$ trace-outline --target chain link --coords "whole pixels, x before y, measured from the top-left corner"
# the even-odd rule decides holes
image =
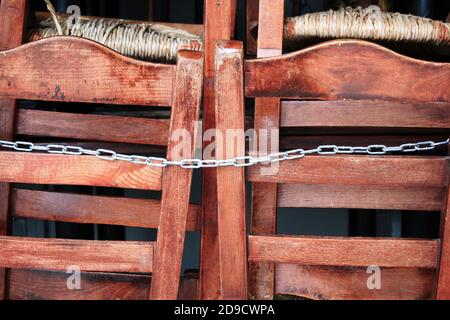
[[[383,155],[393,152],[404,152],[402,153],[428,151],[442,145],[449,145],[450,139],[439,142],[428,141],[413,143],[408,143],[397,146],[390,147],[383,145],[355,146],[320,145],[316,148],[307,150],[301,149],[296,149],[284,152],[280,152],[258,157],[250,156],[235,157],[231,159],[219,160],[185,159],[181,161],[171,161],[164,158],[120,154],[112,150],[103,149],[91,150],[80,147],[52,144],[41,146],[30,142],[20,141],[13,142],[0,140],[0,147],[23,152],[30,152],[35,151],[46,152],[52,154],[75,155],[83,155],[94,156],[102,160],[109,161],[123,161],[141,165],[145,165],[157,167],[177,166],[188,169],[213,168],[230,166],[239,167],[246,167],[261,164],[269,164],[284,161],[299,159],[312,154],[324,155],[351,154]]]

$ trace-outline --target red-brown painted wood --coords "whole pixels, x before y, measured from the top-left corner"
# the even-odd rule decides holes
[[[421,300],[433,299],[433,283],[435,279],[435,271],[431,269],[405,268],[381,268],[381,289],[370,290],[367,285],[368,280],[372,273],[367,273],[367,268],[355,267],[340,267],[308,266],[289,264],[278,264],[276,272],[275,291],[279,294],[297,296],[309,299],[322,300]]]
[[[80,139],[84,140],[105,141],[166,146],[168,141],[169,125],[169,120],[142,118],[79,114],[56,112],[52,112],[33,110],[19,110],[17,117],[16,134],[24,135]]]
[[[21,44],[25,33],[26,16],[28,1],[24,0],[2,0],[0,4],[0,50],[6,50],[14,48]],[[15,106],[16,104],[15,100],[0,99],[0,139],[5,140],[12,140],[14,133],[13,127],[14,123]],[[10,188],[8,184],[0,183],[0,236],[9,234],[9,217],[8,213],[9,203],[9,196]],[[4,300],[5,296],[6,286],[5,269],[0,269],[0,300]]]
[[[373,265],[381,267],[436,268],[439,245],[439,241],[435,240],[394,239],[382,238],[357,238],[317,237],[267,236],[249,236],[249,260],[254,261],[260,261],[284,263],[308,265],[337,266],[356,266],[367,267]]]
[[[279,163],[278,174],[268,175],[261,174],[259,166],[250,167],[248,171],[248,180],[256,182],[301,183],[308,184],[331,185],[395,187],[446,187],[447,161],[444,157],[427,157],[393,156],[389,157],[371,156],[307,156],[303,158]]]
[[[259,24],[257,48],[257,54],[258,58],[262,58],[282,55],[283,35],[284,0],[271,1],[265,0],[258,0],[258,10]],[[255,98],[255,105],[254,128],[259,139],[258,150],[259,157],[268,153],[275,153],[279,151],[280,102],[280,98]],[[253,183],[252,190],[251,234],[256,235],[271,235],[276,233],[277,183]],[[274,295],[274,277],[275,265],[272,263],[259,263],[249,262],[249,293],[251,299],[272,299]],[[265,143],[266,150],[262,150]]]
[[[87,272],[81,272],[81,289],[71,290],[67,289],[67,281],[70,274],[63,272],[51,271],[11,269],[9,276],[9,286],[8,299],[15,300],[147,300],[150,288],[151,276],[144,274],[130,274]],[[185,300],[195,300],[197,296],[197,291],[198,279],[193,275],[186,275],[181,278],[180,285],[180,290],[178,299]]]
[[[69,266],[77,266],[83,271],[126,272],[153,272],[153,252],[154,244],[150,242],[112,241],[76,240],[56,239],[46,239],[7,237],[0,237],[0,266],[8,268],[31,269],[62,270],[66,271]]]
[[[192,170],[173,166],[165,168],[162,181],[162,192],[161,211],[155,255],[153,280],[150,293],[150,299],[177,299],[185,233],[188,214],[188,209],[192,175]],[[179,51],[177,62],[177,71],[174,82],[174,95],[170,128],[170,136],[167,155],[168,160],[175,161],[194,158],[195,148],[195,128],[199,115],[202,95],[203,65],[203,58],[200,52]]]
[[[74,37],[52,37],[27,44],[11,50],[2,52],[0,56],[0,97],[7,98],[69,102],[82,102],[137,105],[168,106],[172,105],[172,85],[176,66],[149,63],[128,58],[97,43],[86,39]]]
[[[122,161],[110,161],[98,159],[93,156],[75,156],[18,152],[0,152],[0,163],[9,170],[0,170],[0,182],[11,182],[34,184],[84,185],[138,189],[157,190],[161,190],[161,183],[162,169],[157,167],[152,167],[145,165],[138,165]]]
[[[246,224],[245,205],[245,177],[243,168],[229,167],[224,167],[217,170],[218,218],[219,257],[220,265],[222,298],[227,300],[232,299],[244,300],[248,298],[247,285]],[[216,68],[217,72],[215,85],[216,89],[215,103],[217,130],[223,137],[223,144],[217,144],[216,155],[217,159],[225,159],[245,156],[245,142],[241,139],[235,139],[227,130],[239,130],[242,134],[244,130],[244,122],[243,69],[243,48],[241,43],[233,41],[217,43],[216,52]]]
[[[376,101],[286,101],[282,103],[281,116],[281,126],[286,127],[356,127],[409,128],[450,128],[450,103],[429,103],[417,104],[391,103]]]
[[[245,82],[246,96],[259,97],[272,97],[328,100],[349,99],[380,99],[415,103],[428,102],[450,102],[450,93],[447,82],[441,79],[450,79],[450,64],[427,62],[400,55],[373,43],[355,40],[336,40],[317,45],[300,51],[273,58],[260,59],[247,61],[245,65],[246,83]]]
[[[12,204],[11,213],[14,217],[21,218],[27,218],[41,220],[79,223],[113,225],[147,228],[158,228],[160,218],[161,202],[157,200],[145,199],[137,199],[118,197],[96,196],[51,192],[26,190],[24,189],[15,189],[12,193],[11,200]],[[200,209],[198,205],[190,205],[187,220],[186,230],[191,231],[195,231],[199,230],[198,221],[200,213]]]
[[[418,187],[414,188],[406,187],[382,187],[366,186],[367,187],[349,186],[304,185],[298,184],[282,184],[279,186],[278,201],[278,207],[320,208],[372,209],[431,211],[440,211],[444,197],[445,189],[440,187]]]
[[[206,132],[211,129],[216,129],[215,118],[215,58],[216,42],[220,40],[228,40],[232,39],[234,35],[236,15],[236,0],[223,1],[209,0],[204,0],[204,78],[203,95],[204,99],[203,106],[203,131]],[[201,299],[214,300],[220,298],[221,293],[220,282],[220,273],[218,239],[217,183],[216,174],[216,169],[210,168],[202,170],[202,228],[201,232],[200,265],[199,294]],[[204,148],[211,142],[205,137]],[[206,155],[206,159],[214,159],[214,154],[210,155]]]

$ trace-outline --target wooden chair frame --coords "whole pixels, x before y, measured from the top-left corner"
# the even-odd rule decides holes
[[[368,156],[348,156],[309,157],[280,163],[277,175],[261,175],[261,166],[249,167],[246,179],[252,183],[252,221],[248,246],[249,265],[249,290],[251,298],[272,299],[275,293],[301,295],[313,298],[357,298],[368,299],[383,298],[398,299],[449,298],[448,199],[448,159],[444,157]],[[234,105],[228,100],[227,111],[217,108],[229,128],[242,128],[242,123],[232,119],[230,109],[242,107],[243,96],[255,99],[255,129],[276,129],[280,127],[325,126],[350,127],[355,125],[369,127],[449,128],[450,106],[449,82],[441,79],[450,79],[450,68],[448,64],[419,61],[398,54],[377,45],[361,41],[332,41],[282,56],[283,1],[260,0],[259,8],[258,59],[240,62],[241,53],[234,42],[220,45],[236,52],[232,60],[217,56],[217,64],[227,66],[231,70],[235,64],[243,64],[241,76],[236,70],[237,85],[242,85],[244,92],[242,97],[233,97]],[[310,237],[291,237],[275,236],[277,206],[298,207],[367,208],[441,211],[441,240]],[[377,265],[383,268],[384,290],[368,292],[365,287],[367,276],[365,268],[370,265]],[[245,203],[228,197],[225,187],[218,194],[219,208],[225,207],[228,214],[245,217]],[[218,245],[223,251],[232,252],[245,247],[245,241],[240,237],[239,244],[229,245],[225,238]],[[242,231],[230,222],[223,221],[219,226],[219,233],[235,234]],[[246,284],[244,280],[234,284],[234,292],[244,292]],[[245,270],[237,257],[233,267],[227,266],[226,270]],[[218,181],[227,180],[228,172],[218,169]],[[232,186],[244,192],[243,184],[239,181]],[[367,197],[355,199],[362,191]],[[399,290],[399,280],[404,287],[405,291]],[[231,90],[224,85],[218,91]]]
[[[188,206],[192,171],[177,167],[158,168],[128,163],[110,162],[88,157],[9,152],[0,152],[0,160],[8,170],[0,170],[0,181],[11,183],[86,185],[155,190],[162,190],[162,202],[138,200],[120,204],[120,199],[56,194],[38,194],[21,190],[12,191],[7,183],[1,183],[1,228],[0,265],[6,268],[64,270],[70,265],[78,265],[82,271],[97,272],[138,272],[153,273],[149,297],[155,299],[177,299],[185,230],[197,228],[197,208]],[[77,38],[55,37],[20,46],[24,30],[27,0],[2,0],[0,10],[0,30],[11,30],[0,34],[0,48],[2,52],[0,65],[1,79],[0,84],[2,117],[0,135],[2,139],[12,140],[14,132],[15,99],[165,106],[173,106],[170,123],[162,120],[134,119],[126,124],[120,117],[77,115],[58,113],[51,114],[62,123],[74,122],[83,128],[72,127],[65,131],[47,119],[48,113],[37,111],[18,111],[18,133],[30,135],[46,134],[57,136],[126,142],[133,142],[139,131],[132,130],[129,136],[122,136],[120,131],[137,124],[136,130],[144,129],[142,133],[165,132],[164,137],[147,137],[137,142],[164,145],[163,138],[169,141],[167,151],[168,159],[176,161],[194,154],[194,142],[190,141],[190,155],[182,155],[175,152],[178,142],[168,138],[177,130],[186,130],[193,138],[195,123],[199,115],[202,85],[202,54],[198,52],[179,51],[177,66],[147,63],[127,58],[91,41]],[[7,236],[10,207],[15,202],[14,213],[19,216],[76,222],[117,224],[158,228],[157,243],[133,242],[86,241],[55,239],[26,239]],[[152,215],[148,211],[134,217],[124,217],[123,212],[139,206],[147,206]],[[101,204],[96,212],[81,216],[75,214],[89,211],[81,205],[86,200]],[[116,126],[117,130],[112,132],[111,137],[96,136],[102,129]],[[54,200],[70,203],[75,211],[64,211]],[[6,293],[4,273],[0,281],[2,297]],[[41,210],[28,210],[36,204]]]

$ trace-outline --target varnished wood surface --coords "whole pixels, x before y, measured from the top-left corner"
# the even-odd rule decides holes
[[[381,267],[395,267],[436,268],[439,241],[433,240],[424,240],[377,238],[357,238],[317,237],[267,236],[249,236],[249,260],[254,261],[286,263],[309,265],[338,266],[358,266],[365,267],[373,265]]]
[[[172,87],[174,76],[175,66],[148,63],[125,57],[95,42],[85,39],[74,37],[53,37],[26,44],[12,50],[0,52],[0,97],[7,98],[70,102],[83,102],[117,104],[168,106],[172,105]]]
[[[389,157],[371,156],[307,156],[302,159],[280,162],[277,173],[270,175],[261,173],[262,166],[249,167],[247,176],[250,181],[259,182],[296,183],[308,184],[331,185],[394,187],[445,187],[448,167],[447,160],[442,157],[427,157],[393,156]]]
[[[28,7],[28,0],[2,0],[0,3],[0,50],[6,50],[14,48],[21,44],[26,30],[26,14]],[[13,139],[14,133],[14,121],[16,102],[14,99],[0,99],[0,139],[9,141]],[[10,227],[9,214],[9,202],[10,188],[9,184],[0,183],[0,235],[7,235]],[[5,299],[6,289],[6,278],[5,269],[0,269],[0,300]]]
[[[158,228],[160,218],[161,202],[158,200],[144,199],[136,199],[120,197],[97,196],[52,192],[26,190],[24,189],[15,189],[12,193],[12,215],[17,218],[27,218],[41,220],[78,223],[114,225],[147,228]],[[200,209],[198,205],[190,205],[188,215],[186,228],[189,232],[199,230],[198,221],[200,213]]]
[[[217,168],[218,219],[219,256],[220,266],[222,298],[226,300],[233,299],[245,300],[248,296],[247,281],[246,221],[245,178],[244,169],[232,167]],[[223,41],[216,44],[216,80],[215,84],[216,90],[215,105],[217,129],[224,138],[222,145],[217,145],[216,154],[217,160],[229,158],[245,156],[245,143],[240,139],[236,142],[235,138],[227,134],[227,130],[238,130],[243,133],[244,129],[244,118],[245,110],[244,106],[242,65],[243,57],[243,45],[236,41]]]
[[[215,78],[216,74],[215,63],[216,42],[222,40],[229,40],[234,38],[236,17],[236,0],[221,1],[211,0],[204,0],[204,68],[203,99],[203,132],[216,128],[215,115]],[[205,168],[202,172],[202,222],[200,256],[200,267],[199,294],[201,299],[212,300],[219,299],[221,294],[218,236],[217,181],[216,176],[217,170],[214,168]],[[210,141],[204,141],[204,147],[206,148]],[[214,158],[213,154],[207,158]]]
[[[150,294],[150,299],[176,299],[179,289],[179,277],[181,269],[188,212],[192,178],[192,169],[186,169],[175,165],[164,169],[162,180],[162,189],[161,210],[155,255],[154,271]],[[194,158],[195,148],[195,137],[196,124],[199,118],[200,108],[202,97],[203,71],[203,58],[202,53],[181,50],[178,55],[177,64],[177,71],[174,84],[175,88],[169,139],[167,157],[168,161],[177,161]]]
[[[101,115],[81,114],[32,110],[19,110],[17,115],[16,134],[34,136],[40,136],[62,138],[69,138],[86,140],[118,142],[140,144],[145,144],[167,146],[169,131],[169,120],[158,119],[127,117]]]
[[[423,300],[433,299],[433,285],[435,278],[435,271],[431,269],[405,268],[380,268],[381,288],[370,290],[367,285],[369,277],[373,276],[373,273],[367,273],[367,267],[341,267],[307,266],[288,264],[278,264],[276,270],[276,287],[275,289],[278,294],[298,296],[309,299],[320,300]]]
[[[278,57],[253,60],[245,62],[246,86],[246,96],[259,97],[271,97],[328,100],[351,99],[359,100],[364,99],[378,99],[416,103],[423,102],[450,102],[449,82],[450,76],[450,64],[427,62],[400,55],[373,43],[355,40],[337,40],[324,43],[299,51]]]
[[[77,266],[83,271],[126,272],[152,272],[153,268],[153,252],[154,244],[149,242],[113,241],[77,240],[55,239],[45,239],[10,237],[0,237],[0,266],[8,268],[31,269],[58,270],[66,271],[69,266]]]
[[[12,300],[147,300],[149,292],[149,283],[151,283],[151,276],[146,274],[125,274],[115,273],[81,272],[81,289],[71,290],[67,289],[67,281],[70,274],[63,272],[51,271],[11,269],[9,276],[10,281],[9,286],[8,298]],[[185,300],[195,300],[197,296],[197,288],[198,280],[195,276],[187,275],[181,277],[180,286],[180,290],[178,299]]]
[[[161,181],[162,169],[157,167],[152,167],[145,165],[138,165],[122,161],[111,161],[98,159],[92,156],[74,156],[17,152],[0,152],[0,163],[9,170],[0,170],[0,182],[11,182],[35,184],[85,185],[138,189],[161,190]]]
[[[450,128],[450,103],[426,103],[420,104],[392,103],[377,101],[285,101],[282,103],[281,116],[281,126],[290,127],[369,127],[390,128]]]
[[[350,186],[303,185],[299,184],[280,184],[278,196],[278,207],[321,208],[369,209],[432,211],[440,211],[444,197],[445,188],[441,187],[418,187],[414,188],[406,187],[376,187],[370,186],[366,187]]]

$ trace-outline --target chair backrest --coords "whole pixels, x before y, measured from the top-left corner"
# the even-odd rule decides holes
[[[167,146],[167,160],[177,161],[194,156],[194,128],[199,115],[202,85],[202,56],[201,52],[179,51],[177,66],[148,63],[127,58],[97,43],[82,38],[54,37],[20,46],[24,27],[18,28],[16,23],[1,23],[2,36],[12,35],[0,43],[3,50],[0,59],[0,104],[5,115],[1,128],[1,139],[12,140],[14,133],[22,135],[69,138],[97,141],[121,142],[146,145]],[[185,229],[197,230],[197,206],[189,206],[189,198],[192,170],[172,166],[158,167],[124,161],[108,161],[88,156],[66,154],[71,152],[78,153],[79,149],[65,149],[63,154],[0,151],[0,181],[7,183],[50,184],[99,186],[162,191],[162,202],[150,200],[135,200],[107,197],[98,197],[31,191],[16,189],[11,194],[12,212],[19,217],[86,223],[95,223],[158,228],[157,243],[82,241],[56,239],[24,239],[5,236],[7,230],[2,230],[0,261],[1,267],[24,269],[64,270],[71,265],[79,266],[82,272],[153,272],[150,297],[158,299],[173,299],[177,298]],[[16,123],[14,119],[15,99],[171,107],[171,120],[78,114],[32,110],[18,110]],[[0,22],[23,20],[26,14],[26,1],[1,0]],[[1,194],[2,199],[9,199],[9,185],[2,183]],[[112,157],[113,153],[98,150],[97,156]],[[8,201],[2,211],[2,218],[7,219]],[[52,146],[49,150],[61,153],[61,146]],[[134,158],[138,163],[143,158]]]
[[[272,298],[275,293],[299,295],[314,298],[406,298],[449,298],[448,222],[447,215],[448,173],[448,161],[446,157],[329,155],[325,156],[307,156],[302,159],[279,162],[273,174],[268,174],[263,165],[248,167],[247,180],[252,182],[252,213],[249,243],[250,278],[249,285],[250,296],[256,298]],[[270,135],[274,143],[264,136],[264,130],[294,127],[319,128],[333,127],[352,128],[437,128],[448,130],[450,117],[449,64],[420,61],[400,55],[375,44],[361,41],[332,41],[282,56],[283,1],[260,1],[259,5],[258,56],[263,59],[245,61],[243,68],[244,97],[255,98],[255,129],[265,144],[277,147],[280,138],[275,134]],[[348,208],[363,208],[431,211],[441,211],[441,230],[440,240],[360,238],[306,237],[275,236],[277,207]],[[372,265],[382,268],[383,286],[382,290],[367,290],[367,267]],[[227,210],[244,212],[241,205],[226,202],[226,190],[221,191],[218,200],[229,204]],[[225,231],[228,225],[221,225]]]

